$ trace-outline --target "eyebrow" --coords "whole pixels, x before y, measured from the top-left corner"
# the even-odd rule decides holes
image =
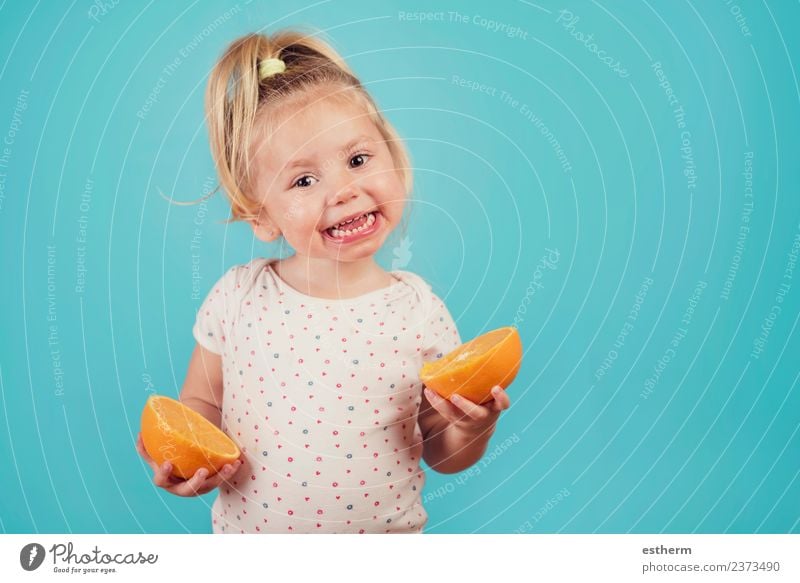
[[[340,151],[343,152],[350,150],[357,144],[365,142],[372,142],[373,140],[370,136],[364,135],[360,135],[343,146]],[[313,165],[314,161],[313,159],[304,158],[302,159],[296,159],[285,166],[281,173],[284,173],[299,166]]]

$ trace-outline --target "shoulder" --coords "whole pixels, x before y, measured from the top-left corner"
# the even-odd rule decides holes
[[[421,276],[413,272],[401,270],[395,270],[392,273],[414,289],[418,301],[424,309],[425,314],[430,315],[442,309],[447,309],[444,301],[434,290],[432,285]]]
[[[217,293],[222,293],[231,298],[238,297],[242,297],[252,289],[264,272],[270,259],[264,258],[256,258],[247,263],[237,264],[230,267],[219,279],[214,286]]]
[[[421,356],[423,361],[433,360],[452,350],[461,344],[461,339],[456,320],[450,312],[444,300],[434,290],[432,285],[419,275],[405,271],[399,272],[395,271],[402,279],[417,289],[421,310],[420,316],[422,320],[417,321],[423,337],[423,350]],[[442,295],[446,297],[447,293],[443,291]]]
[[[417,297],[418,300],[427,303],[431,301],[434,294],[431,285],[419,275],[409,271],[401,270],[395,270],[390,273],[398,278],[412,289]]]

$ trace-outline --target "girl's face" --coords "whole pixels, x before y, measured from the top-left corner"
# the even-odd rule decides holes
[[[353,261],[371,256],[377,252],[389,234],[400,222],[405,202],[405,194],[400,171],[396,168],[388,147],[378,130],[362,109],[330,100],[322,100],[302,109],[279,127],[268,142],[257,143],[254,154],[255,194],[262,204],[259,220],[250,221],[257,237],[266,242],[272,241],[282,234],[299,255],[343,261]],[[355,220],[334,230],[334,226],[354,217]]]

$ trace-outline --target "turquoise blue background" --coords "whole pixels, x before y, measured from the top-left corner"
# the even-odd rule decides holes
[[[287,251],[256,242],[246,225],[222,225],[230,210],[221,194],[202,207],[169,205],[157,189],[183,201],[197,199],[216,182],[203,117],[203,92],[208,72],[225,45],[242,33],[304,24],[325,31],[408,142],[416,177],[405,244],[398,231],[379,254],[382,266],[419,272],[446,301],[464,339],[514,322],[527,352],[485,460],[460,475],[429,473],[425,494],[429,533],[593,532],[800,533],[799,270],[792,270],[792,249],[800,234],[800,118],[798,4],[786,2],[473,2],[282,2],[121,2],[101,11],[92,2],[5,2],[0,9],[0,230],[2,237],[0,416],[0,526],[4,532],[210,532],[208,508],[216,494],[185,500],[156,489],[134,446],[141,408],[151,391],[177,396],[194,342],[190,332],[200,300],[192,291],[193,253],[201,298],[230,265]],[[679,124],[654,68],[657,61],[684,111],[694,175],[686,176]],[[747,153],[752,152],[752,212],[744,222]],[[619,62],[627,77],[602,63],[585,39]],[[645,279],[652,278],[635,321],[628,318]],[[705,284],[688,325],[682,322],[699,281]],[[440,12],[439,20],[411,21],[401,12]],[[164,83],[149,111],[137,117],[162,76]],[[558,250],[558,263],[539,264],[547,249]],[[669,362],[659,365],[682,327]],[[84,258],[85,287],[76,291]],[[633,328],[614,346],[627,321]],[[579,20],[558,19],[563,8]],[[648,395],[644,383],[658,378]]]

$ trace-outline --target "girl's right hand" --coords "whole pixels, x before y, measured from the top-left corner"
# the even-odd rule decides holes
[[[243,464],[243,460],[239,459],[232,464],[227,464],[216,474],[210,478],[206,478],[209,471],[201,467],[188,481],[170,474],[172,467],[168,461],[161,466],[146,452],[140,433],[137,438],[136,447],[137,451],[154,471],[153,483],[158,486],[175,495],[185,497],[191,497],[205,494],[216,488],[223,482],[233,477]]]

